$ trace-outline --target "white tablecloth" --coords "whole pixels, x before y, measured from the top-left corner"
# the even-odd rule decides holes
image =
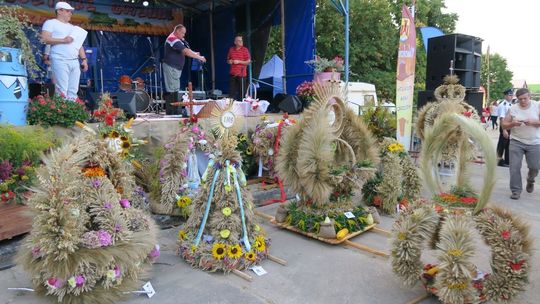
[[[261,115],[265,113],[270,103],[265,100],[258,100],[259,106],[254,110],[250,102],[239,101],[235,101],[233,107],[233,111],[241,115],[246,116],[257,116]],[[220,99],[218,100],[213,100],[223,109],[227,104],[227,99]],[[198,114],[205,105],[194,105],[193,110],[195,114]],[[211,100],[197,100],[194,102],[208,102]],[[189,107],[186,107],[188,111],[188,115],[190,115],[189,111]]]

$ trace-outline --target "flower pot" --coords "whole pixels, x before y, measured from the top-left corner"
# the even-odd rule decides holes
[[[317,82],[323,82],[332,80],[337,81],[341,80],[340,79],[340,73],[338,72],[322,72],[318,73],[315,73],[314,76],[314,81]]]
[[[26,108],[28,104],[28,92],[27,73],[26,68],[20,59],[21,55],[21,50],[13,48],[0,47],[0,123],[5,123],[19,126],[26,125]]]

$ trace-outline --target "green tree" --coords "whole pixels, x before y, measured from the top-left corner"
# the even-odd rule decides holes
[[[488,72],[489,74],[489,95],[491,100],[495,100],[501,98],[505,90],[512,87],[511,81],[514,74],[508,68],[506,59],[500,55],[496,53],[489,55],[489,72],[488,69],[488,63],[487,65],[488,56],[486,55],[482,57],[481,77],[481,84],[487,90],[488,86],[487,84]]]

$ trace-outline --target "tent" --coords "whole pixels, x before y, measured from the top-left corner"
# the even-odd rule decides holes
[[[273,55],[262,67],[258,79],[260,83],[260,87],[262,90],[267,89],[272,91],[272,97],[279,93],[283,93],[283,61],[278,55]]]

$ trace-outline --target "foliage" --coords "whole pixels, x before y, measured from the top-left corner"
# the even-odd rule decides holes
[[[343,58],[339,56],[335,56],[333,59],[329,59],[318,56],[316,56],[314,60],[305,61],[305,63],[313,67],[315,71],[315,72],[319,73],[324,72],[340,72],[344,70],[344,62]]]
[[[379,141],[386,137],[390,137],[395,138],[396,135],[397,125],[395,114],[393,114],[385,107],[379,106],[367,108],[362,115],[363,121],[367,124],[368,128],[371,132]]]
[[[361,0],[350,2],[350,68],[351,74],[350,81],[361,81],[375,84],[378,96],[394,101],[398,38],[398,27],[401,16],[401,8],[404,2],[395,0]],[[344,26],[343,17],[338,14],[330,1],[317,0],[316,30],[317,44],[317,53],[324,57],[329,57],[344,50]],[[416,6],[415,23],[417,27],[424,26],[436,26],[446,33],[454,32],[457,15],[441,12],[444,7],[444,0],[418,0]],[[422,90],[425,86],[426,55],[418,31],[415,90]],[[410,5],[412,1],[405,1],[405,4]]]
[[[22,203],[27,199],[28,188],[33,185],[35,176],[34,172],[35,166],[39,165],[41,154],[55,145],[52,132],[45,131],[42,127],[17,127],[0,125],[0,202],[13,202]]]
[[[254,176],[256,175],[258,166],[254,151],[254,146],[252,141],[253,135],[253,131],[249,131],[249,133],[239,133],[237,137],[238,137],[238,144],[236,150],[241,153],[242,163],[242,169],[247,177]]]
[[[509,88],[513,88],[512,87],[511,79],[512,81],[513,74],[508,68],[507,62],[505,58],[498,54],[494,53],[489,55],[489,86],[487,82],[488,72],[488,63],[487,65],[488,56],[482,56],[481,79],[481,83],[487,91],[488,87],[489,87],[489,96],[491,100],[495,100],[500,99],[504,96],[503,92]]]
[[[264,62],[266,62],[271,59],[272,55],[277,55],[281,58],[282,57],[282,53],[281,32],[281,26],[277,25],[271,27],[268,41],[267,46],[265,53]]]
[[[33,98],[28,105],[28,112],[27,119],[29,124],[33,125],[73,127],[76,121],[86,121],[89,117],[89,115],[85,108],[84,104],[85,103],[78,99],[75,101],[69,100],[64,97],[56,95],[51,97],[39,95]]]
[[[21,7],[13,6],[0,5],[0,46],[16,48],[21,49],[22,58],[27,68],[30,78],[36,78],[41,71],[35,59],[35,55],[36,51],[32,49],[32,45],[29,40],[25,32],[26,29],[30,35],[37,35],[37,33],[32,26],[27,16],[19,12]]]
[[[368,214],[364,208],[364,207],[357,206],[351,211],[355,217],[353,218],[347,218],[343,212],[336,211],[328,213],[328,209],[319,209],[319,207],[313,206],[313,208],[306,208],[299,205],[295,202],[292,202],[286,206],[288,214],[286,220],[286,224],[297,228],[305,232],[309,232],[317,234],[319,233],[320,223],[324,221],[326,217],[328,217],[334,220],[334,228],[336,232],[340,231],[342,229],[347,228],[349,232],[362,231],[365,227],[369,225],[368,220]]]

